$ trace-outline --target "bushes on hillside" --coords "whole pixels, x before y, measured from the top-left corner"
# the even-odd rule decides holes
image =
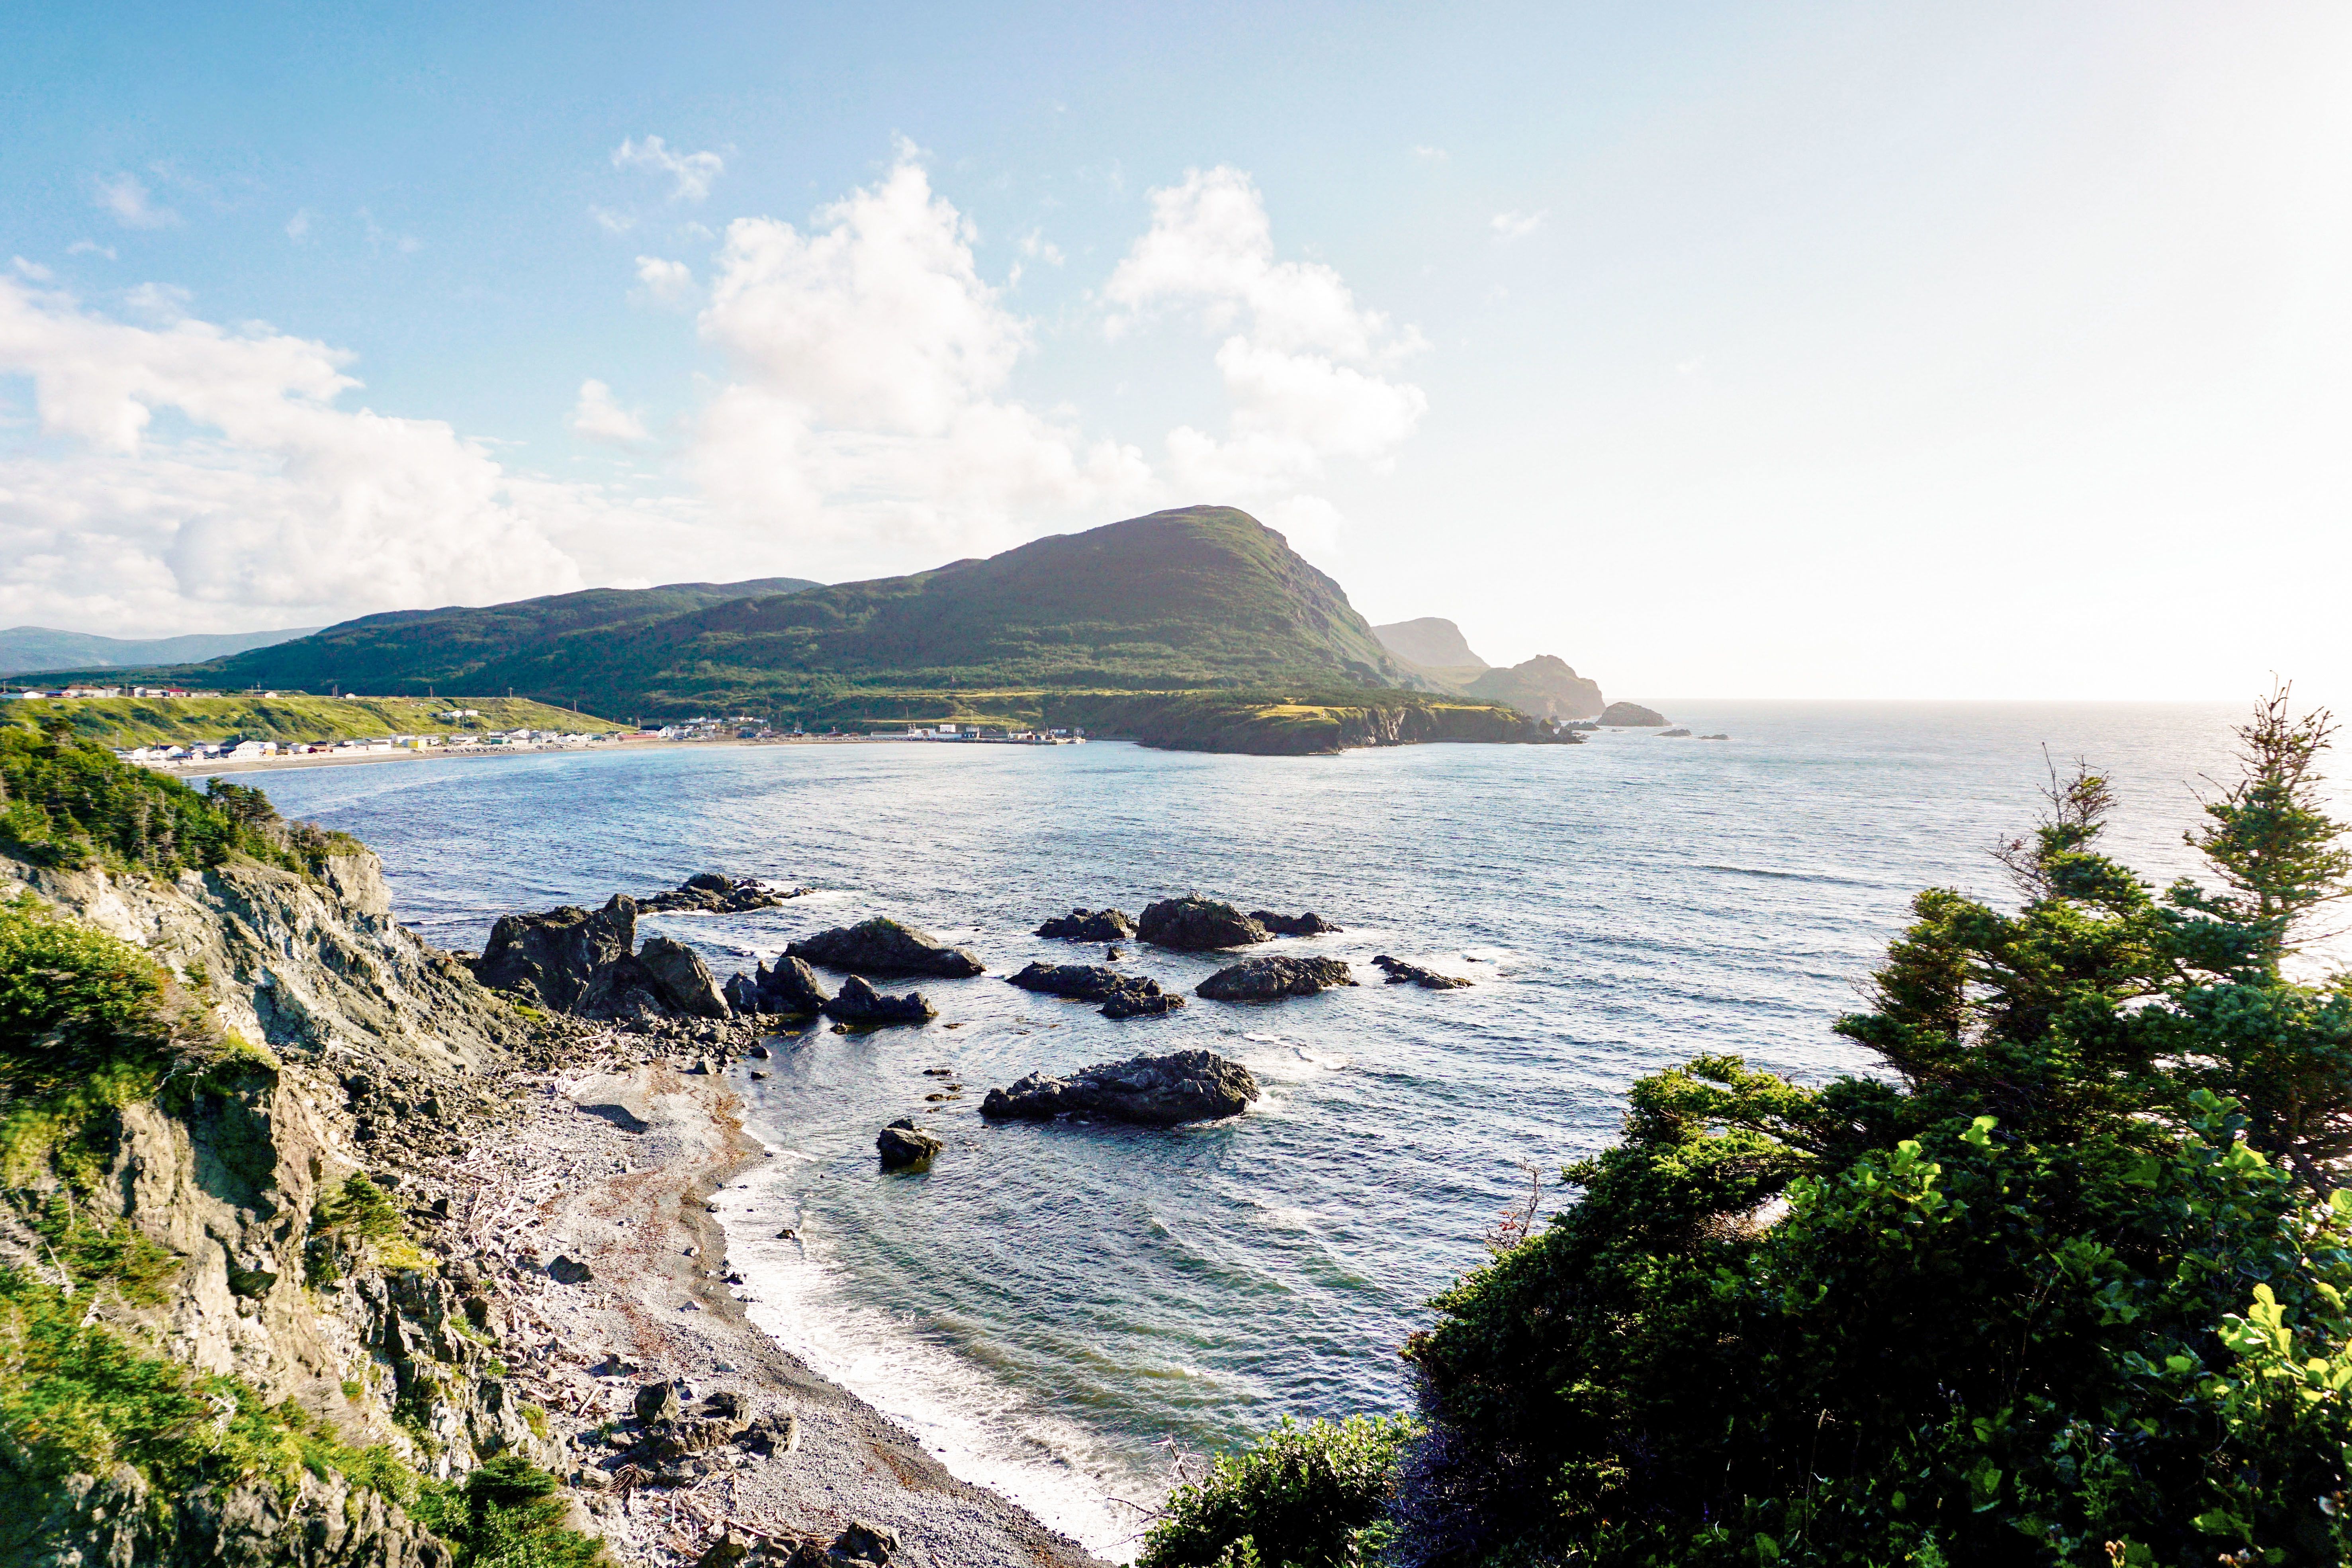
[[[1208,1477],[1178,1489],[1148,1534],[1139,1568],[1357,1568],[1373,1559],[1388,1532],[1383,1521],[1397,1458],[1415,1428],[1409,1419],[1392,1416],[1299,1426],[1286,1419],[1251,1448],[1216,1459]]]
[[[184,868],[213,866],[238,853],[293,869],[301,869],[305,859],[289,832],[269,829],[278,817],[257,791],[231,785],[210,799],[175,779],[119,761],[109,751],[57,725],[47,732],[0,727],[0,846],[37,863],[72,868],[97,863],[116,869],[140,868],[167,876]],[[241,797],[260,799],[259,809]]]

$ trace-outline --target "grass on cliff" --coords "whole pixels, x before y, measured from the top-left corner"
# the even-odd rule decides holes
[[[179,699],[85,699],[54,701],[33,700],[0,703],[0,721],[32,730],[62,721],[79,738],[111,748],[216,742],[231,737],[293,743],[320,743],[404,733],[450,738],[522,728],[595,734],[624,728],[609,720],[522,698],[324,697],[289,695],[272,698],[236,696]],[[441,720],[438,713],[471,709],[479,712],[476,719]]]

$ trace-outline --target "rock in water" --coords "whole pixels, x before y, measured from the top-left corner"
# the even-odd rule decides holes
[[[1091,1066],[1066,1079],[1051,1079],[1034,1072],[1006,1089],[991,1089],[981,1110],[984,1118],[1045,1120],[1069,1113],[1097,1115],[1128,1122],[1161,1125],[1221,1119],[1239,1113],[1260,1096],[1255,1079],[1245,1067],[1210,1051],[1198,1048]]]
[[[928,1160],[944,1147],[943,1139],[916,1127],[911,1119],[903,1118],[887,1126],[877,1136],[877,1148],[884,1168],[904,1168]]]
[[[742,912],[773,907],[792,899],[807,895],[814,889],[804,888],[775,889],[755,879],[733,879],[718,872],[703,872],[688,877],[679,888],[653,895],[638,903],[640,912]]]
[[[879,994],[864,979],[854,974],[845,981],[839,994],[823,1006],[825,1014],[842,1024],[876,1025],[924,1022],[937,1016],[935,1011],[919,991],[895,996]]]
[[[830,998],[807,963],[797,958],[779,957],[772,967],[761,964],[752,977],[738,973],[728,982],[727,998],[739,1012],[786,1016],[813,1016],[822,1013]]]
[[[1112,942],[1135,936],[1134,921],[1115,907],[1094,911],[1074,907],[1068,916],[1049,918],[1034,932],[1042,938],[1087,942]]]
[[[1609,704],[1599,715],[1598,722],[1602,726],[1622,727],[1664,727],[1670,722],[1665,717],[1643,706],[1627,701],[1616,701]]]
[[[1345,962],[1331,959],[1264,956],[1244,960],[1219,971],[1196,987],[1196,994],[1203,998],[1229,1002],[1265,1002],[1295,995],[1311,995],[1328,988],[1356,984]]]
[[[1468,979],[1446,976],[1431,970],[1398,960],[1382,953],[1372,960],[1373,964],[1385,972],[1388,984],[1414,984],[1429,989],[1465,988],[1473,984]]]
[[[1256,910],[1249,917],[1272,933],[1282,936],[1301,937],[1339,933],[1344,930],[1311,910],[1293,918],[1266,910]]]
[[[1120,1018],[1164,1013],[1183,1005],[1181,998],[1171,998],[1153,978],[1128,974],[1099,965],[1060,965],[1034,963],[1008,979],[1008,983],[1027,990],[1076,1000],[1103,1003],[1104,1016]]]
[[[1226,902],[1190,896],[1151,903],[1145,909],[1137,932],[1142,941],[1183,951],[1212,951],[1259,943],[1271,939],[1264,927]]]
[[[731,1010],[719,985],[701,958],[687,946],[667,936],[648,937],[635,956],[652,978],[657,993],[676,1010],[697,1017],[726,1017]]]
[[[928,933],[885,917],[875,917],[852,927],[832,929],[787,947],[785,955],[835,969],[871,974],[925,974],[956,979],[980,974],[985,967],[968,951],[950,947]]]
[[[594,915],[576,906],[564,906],[538,914],[510,914],[500,917],[473,969],[480,983],[499,990],[526,994],[551,1011],[588,1012],[583,1005],[619,963],[634,955],[636,907],[626,896],[615,895]]]

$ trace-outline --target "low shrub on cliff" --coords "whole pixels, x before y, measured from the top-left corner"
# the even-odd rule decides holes
[[[1250,1448],[1218,1458],[1206,1479],[1180,1487],[1168,1500],[1162,1517],[1148,1532],[1139,1568],[1355,1568],[1374,1559],[1389,1531],[1384,1519],[1398,1455],[1416,1426],[1405,1417],[1356,1417],[1339,1423],[1320,1421],[1303,1426],[1285,1420]]]
[[[557,1494],[559,1479],[513,1455],[501,1455],[476,1468],[461,1483],[425,1485],[411,1505],[414,1515],[451,1545],[457,1568],[587,1568],[604,1561],[601,1541],[565,1527],[566,1507]]]

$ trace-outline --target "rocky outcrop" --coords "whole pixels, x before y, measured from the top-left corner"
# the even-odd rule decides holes
[[[1281,956],[1261,956],[1244,960],[1217,972],[1196,987],[1196,994],[1210,1000],[1255,1003],[1317,994],[1326,989],[1356,984],[1345,962],[1331,959]]]
[[[818,1016],[831,999],[806,962],[797,958],[780,956],[772,965],[760,965],[753,975],[736,974],[728,982],[727,999],[738,1012],[792,1017]]]
[[[1035,933],[1040,938],[1076,942],[1110,943],[1129,939],[1136,934],[1136,926],[1129,917],[1116,908],[1091,910],[1074,907],[1069,915],[1050,918],[1038,927]]]
[[[849,1025],[872,1026],[924,1022],[936,1016],[936,1011],[919,991],[898,995],[881,994],[863,978],[853,974],[845,982],[839,993],[824,1005],[823,1012],[837,1022]]]
[[[1506,704],[1538,719],[1571,721],[1589,720],[1603,712],[1605,705],[1600,687],[1591,679],[1579,676],[1571,667],[1555,656],[1542,654],[1507,669],[1487,669],[1462,688],[1465,696]]]
[[[675,1016],[719,1018],[730,1012],[726,997],[698,956],[671,938],[655,936],[638,951],[635,942],[636,904],[625,895],[615,895],[596,913],[568,905],[541,913],[502,915],[471,969],[483,984],[513,994],[551,1011],[646,1023]]]
[[[1164,1013],[1182,1005],[1181,998],[1169,998],[1156,980],[1147,976],[1131,975],[1100,965],[1058,965],[1033,963],[1008,979],[1008,983],[1026,990],[1081,1001],[1101,1003],[1105,1017],[1122,1018]]]
[[[1142,941],[1181,951],[1217,951],[1267,942],[1271,938],[1264,926],[1226,902],[1191,896],[1158,901],[1146,907],[1137,932]]]
[[[1251,912],[1250,918],[1274,935],[1291,937],[1307,937],[1339,933],[1345,929],[1311,911],[1294,917],[1262,910]]]
[[[885,1127],[877,1135],[877,1146],[881,1164],[887,1169],[907,1168],[926,1162],[944,1148],[944,1141],[934,1134],[918,1128],[910,1118],[903,1118]]]
[[[786,955],[829,968],[875,975],[922,974],[949,978],[969,977],[983,973],[984,967],[971,952],[950,946],[928,933],[885,917],[876,917],[851,927],[831,929],[787,947]]]
[[[1198,1048],[1091,1066],[1067,1078],[1050,1078],[1033,1072],[1007,1088],[991,1089],[982,1106],[982,1117],[998,1120],[1049,1120],[1071,1113],[1158,1126],[1215,1120],[1240,1113],[1260,1097],[1257,1083],[1246,1068],[1214,1053]]]
[[[731,879],[721,873],[705,872],[689,877],[677,889],[657,893],[638,902],[639,912],[704,913],[737,913],[773,907],[814,891],[806,888],[777,889],[755,879]]]
[[[651,979],[655,992],[680,1012],[694,1016],[716,1018],[730,1016],[731,1010],[713,975],[700,957],[684,944],[667,937],[657,936],[646,940],[635,957]]]
[[[1473,983],[1464,978],[1453,977],[1396,959],[1387,954],[1380,954],[1372,960],[1373,965],[1384,971],[1387,984],[1413,984],[1428,989],[1468,988]]]
[[[124,1465],[105,1479],[85,1474],[67,1477],[40,1500],[45,1507],[0,1514],[0,1562],[53,1567],[154,1564],[169,1568],[448,1568],[454,1560],[449,1548],[392,1500],[333,1471],[320,1476],[299,1468],[282,1489],[273,1479],[226,1487],[203,1486],[173,1497],[158,1498],[134,1470]]]
[[[1622,700],[1610,703],[1598,716],[1598,721],[1601,726],[1661,728],[1669,724],[1670,720],[1654,710],[1635,703]]]

